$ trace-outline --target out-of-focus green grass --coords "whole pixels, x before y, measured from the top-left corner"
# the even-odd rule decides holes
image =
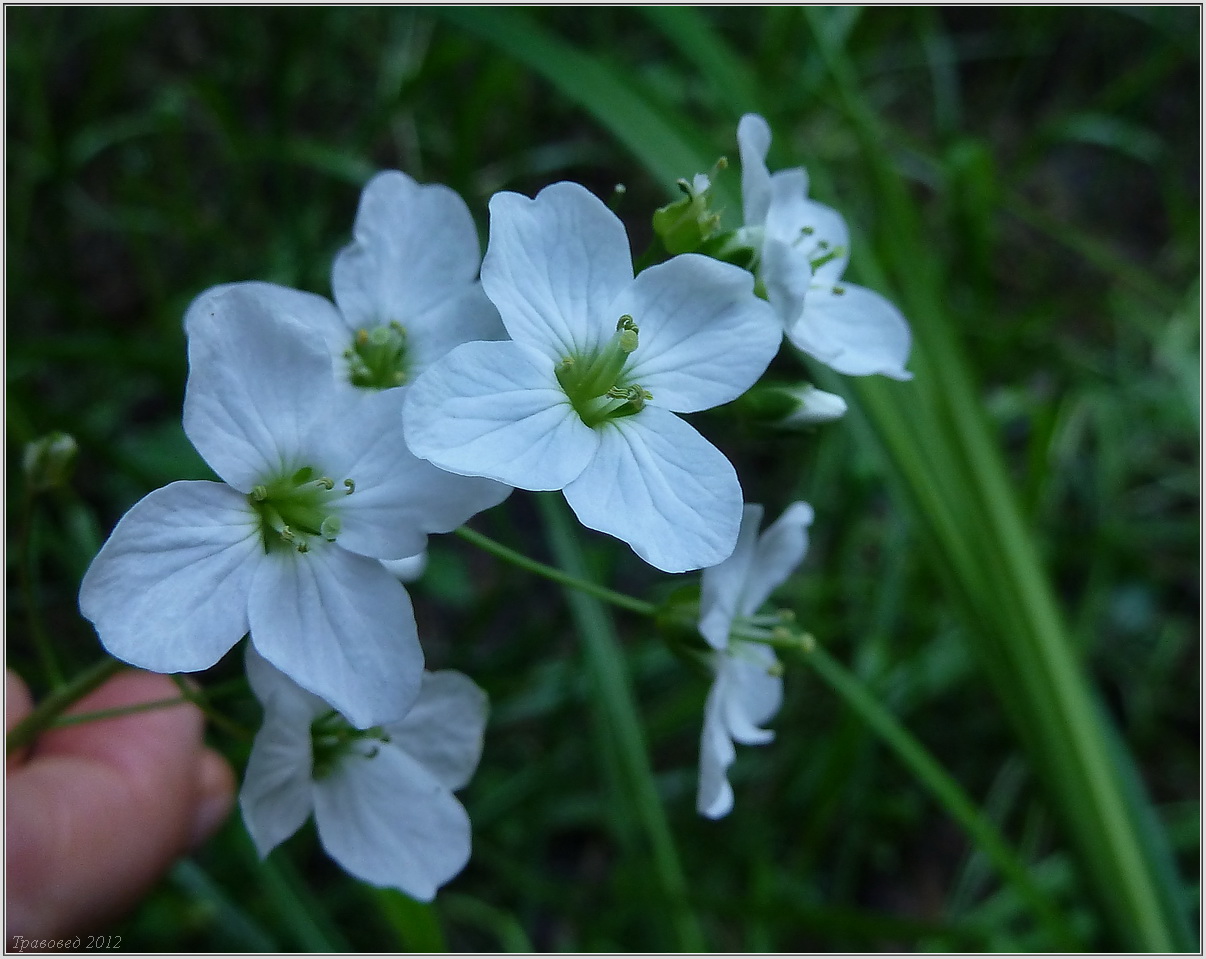
[[[926,228],[915,255],[944,263],[944,293],[1081,654],[1135,756],[1193,893],[1198,861],[1198,569],[1199,293],[1198,11],[1191,9],[873,9],[849,13],[845,50],[885,131],[881,156],[867,157],[838,104],[802,11],[783,8],[702,11],[740,58],[739,69],[698,72],[700,38],[656,12],[570,8],[537,11],[537,22],[625,79],[625,92],[675,118],[681,134],[735,160],[734,130],[753,76],[775,126],[777,164],[807,164],[815,193],[850,218],[857,251],[883,228],[868,185],[876,161],[904,174]],[[173,479],[209,475],[179,429],[185,365],[180,319],[189,300],[210,283],[263,278],[327,294],[330,257],[347,239],[360,185],[375,168],[394,167],[461,192],[484,228],[488,195],[573,178],[605,196],[618,181],[629,187],[621,209],[640,250],[651,211],[673,188],[644,174],[621,141],[465,22],[420,9],[8,9],[7,20],[7,278],[9,662],[44,689],[15,568],[31,524],[39,609],[68,673],[98,656],[95,636],[74,610],[79,577],[113,523],[142,494]],[[867,730],[808,670],[793,669],[773,746],[742,750],[734,770],[736,811],[716,824],[694,814],[696,751],[705,687],[661,648],[644,622],[617,616],[671,833],[708,946],[716,950],[1049,949],[1016,897]],[[561,592],[443,537],[414,596],[430,664],[463,669],[489,692],[495,708],[480,772],[462,796],[474,821],[474,859],[434,905],[451,949],[667,950],[679,945],[644,838],[615,793],[585,656]],[[1056,820],[960,631],[967,629],[935,576],[856,415],[804,437],[745,433],[714,413],[698,419],[735,459],[748,497],[775,511],[801,495],[817,508],[810,559],[783,591],[828,650],[853,668],[989,811],[1088,943],[1109,947],[1108,933],[1075,873]],[[398,948],[393,913],[327,861],[309,829],[261,866],[235,823],[173,873],[120,928],[130,949],[171,950]],[[75,434],[82,451],[72,491],[26,512],[19,466],[21,444],[54,428]],[[590,536],[585,557],[611,584],[642,595],[671,585],[610,540]],[[535,504],[520,494],[474,526],[549,561]],[[249,744],[215,732],[212,740],[241,764]],[[230,656],[207,681],[237,678],[242,663]]]

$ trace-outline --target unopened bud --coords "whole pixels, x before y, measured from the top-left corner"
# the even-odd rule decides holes
[[[73,437],[66,433],[55,431],[27,444],[24,451],[22,465],[31,490],[36,491],[46,490],[66,485],[73,468],[78,446]]]

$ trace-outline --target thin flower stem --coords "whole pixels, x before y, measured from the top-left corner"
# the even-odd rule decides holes
[[[183,699],[198,707],[210,722],[226,731],[230,735],[243,740],[251,740],[253,733],[213,709],[209,702],[210,695],[198,688],[192,687],[181,675],[172,675],[170,678],[180,691]]]
[[[538,562],[467,527],[463,526],[454,531],[462,538],[497,557],[535,574],[586,593],[612,604],[643,616],[654,617],[658,609],[654,604],[617,592],[554,567]]]
[[[968,796],[957,782],[858,678],[822,649],[815,648],[800,657],[856,712],[958,823],[1007,880],[1012,883],[1062,949],[1075,950],[1082,948],[1067,923],[1053,904],[1050,897],[1035,885],[1026,867],[1010,847],[1000,832]]]
[[[52,688],[56,690],[63,688],[66,682],[41,618],[36,586],[37,559],[35,551],[34,529],[35,521],[35,496],[28,492],[24,499],[24,514],[22,518],[19,545],[19,560],[18,565],[22,596],[26,609],[26,617],[29,630],[47,678]]]
[[[10,755],[16,750],[28,744],[42,731],[52,725],[64,710],[99,686],[125,666],[122,662],[110,657],[106,657],[49,695],[23,720],[8,733],[6,744],[6,755]]]

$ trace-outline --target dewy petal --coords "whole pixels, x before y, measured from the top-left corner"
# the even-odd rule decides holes
[[[725,676],[723,710],[726,728],[734,741],[746,745],[757,745],[772,741],[774,732],[759,727],[776,714],[782,703],[782,678],[774,672],[777,662],[774,652],[765,645],[742,642],[729,653],[721,655],[718,670]]]
[[[564,488],[566,499],[584,526],[624,539],[643,560],[666,572],[682,572],[715,565],[728,556],[736,544],[742,509],[741,490],[735,471],[723,454],[674,413],[648,405],[641,413],[609,421],[599,428],[600,451],[577,479]]]
[[[759,537],[748,568],[737,615],[745,617],[753,615],[767,600],[775,589],[781,585],[802,562],[808,547],[808,528],[814,519],[814,513],[809,503],[795,502]]]
[[[308,429],[313,415],[336,390],[332,358],[328,346],[312,321],[335,308],[321,297],[265,283],[244,283],[210,289],[193,302],[186,315],[190,372],[185,393],[183,422],[186,434],[211,467],[228,483],[246,494],[265,476],[295,467],[293,456]]]
[[[308,722],[299,723],[290,715],[268,708],[265,713],[264,721],[254,740],[245,771],[239,802],[245,824],[261,858],[300,828],[309,816],[313,806],[311,771],[312,761],[310,727]]]
[[[734,761],[736,754],[734,746],[725,724],[724,713],[724,698],[726,694],[726,677],[718,673],[706,700],[700,751],[700,775],[697,796],[697,809],[700,814],[712,819],[721,818],[731,811],[734,799],[733,792],[727,778],[727,771]]]
[[[768,305],[753,294],[753,276],[738,267],[696,254],[684,254],[642,272],[613,306],[612,313],[633,315],[639,328],[639,343],[623,375],[624,382],[636,383],[652,393],[657,406],[677,412],[696,412],[736,399],[758,380],[778,351],[783,330]]]
[[[771,186],[766,161],[771,141],[771,131],[765,119],[759,115],[750,113],[743,116],[739,122],[737,133],[742,179],[743,218],[745,226],[759,226],[765,224],[771,200]]]
[[[481,270],[483,286],[502,316],[503,323],[513,339],[539,350],[554,361],[573,355],[591,354],[614,333],[619,316],[610,316],[610,305],[633,278],[630,246],[624,226],[603,202],[577,183],[561,182],[546,187],[533,199],[511,192],[496,193],[490,200],[490,239]]]
[[[450,295],[407,324],[407,358],[412,379],[456,347],[466,342],[506,339],[506,333],[497,310],[487,297],[480,283],[475,283],[455,297]]]
[[[327,701],[357,727],[365,728],[403,718],[417,697],[422,675],[423,659],[410,600],[403,586],[376,562],[318,540],[304,555],[290,549],[274,549],[259,566],[250,600],[251,637],[258,653],[304,688]]]
[[[315,816],[320,839],[327,852],[351,874],[377,886],[397,888],[418,901],[430,901],[438,888],[462,870],[470,855],[470,822],[462,806],[442,784],[414,758],[387,743],[380,746],[373,757],[348,756],[331,775],[314,784]]]
[[[512,341],[468,343],[456,349],[420,376],[409,389],[403,415],[407,439],[413,452],[444,470],[464,475],[484,476],[512,486],[533,490],[559,490],[578,476],[599,446],[599,436],[582,422],[555,378],[552,361],[537,351]]]
[[[248,631],[248,597],[257,567],[265,557],[259,521],[244,495],[220,483],[184,480],[150,493],[121,519],[85,574],[79,593],[80,612],[95,625],[102,644],[113,656],[139,667],[162,673],[194,671],[210,667]]]
[[[468,783],[478,765],[483,745],[483,737],[489,706],[486,694],[466,676],[454,671],[425,672],[418,700],[404,719],[385,728],[393,745],[409,754],[448,789],[456,790]]]
[[[382,559],[396,559],[417,554],[425,548],[427,532],[448,532],[478,512],[502,502],[512,489],[488,479],[450,474],[415,456],[407,447],[402,416],[406,390],[371,391],[344,391],[332,399],[304,445],[307,464],[326,472],[341,491],[343,479],[353,479],[354,491],[333,499],[340,520],[339,545],[356,553]]]
[[[466,203],[451,189],[442,185],[421,185],[401,171],[391,170],[378,173],[363,188],[353,229],[353,242],[337,254],[332,271],[332,287],[335,300],[351,329],[375,327],[395,320],[409,328],[476,281],[481,255],[478,234]]]
[[[904,369],[911,348],[911,333],[907,322],[894,305],[874,291],[843,282],[839,288],[844,292],[837,294],[833,288],[815,287],[811,290],[801,320],[786,333],[793,345],[841,373],[849,375],[882,374],[898,380],[909,380],[913,375]]]
[[[745,504],[743,511],[737,544],[729,557],[719,564],[704,570],[701,576],[700,610],[699,629],[702,636],[717,650],[727,649],[734,619],[741,613],[740,604],[757,548],[757,539],[764,508],[757,504]]]

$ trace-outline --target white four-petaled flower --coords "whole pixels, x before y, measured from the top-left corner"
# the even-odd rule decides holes
[[[95,624],[102,643],[115,657],[156,672],[190,672],[210,667],[246,633],[262,656],[359,725],[397,719],[417,694],[423,663],[409,596],[378,560],[412,557],[424,549],[427,533],[450,531],[475,513],[500,502],[510,490],[488,480],[448,475],[407,450],[400,413],[405,391],[360,392],[338,388],[322,341],[299,318],[331,306],[320,297],[268,284],[240,284],[208,290],[193,302],[186,317],[190,367],[184,406],[184,432],[224,482],[180,481],[147,495],[124,516],[87,571],[80,590],[80,611]]]
[[[751,745],[769,742],[775,734],[761,727],[778,711],[783,697],[779,663],[771,647],[757,640],[760,636],[769,638],[780,619],[777,615],[758,616],[758,610],[804,559],[814,510],[807,504],[799,501],[789,506],[775,523],[758,535],[764,509],[759,505],[746,505],[737,546],[726,561],[702,573],[699,630],[713,650],[714,681],[707,698],[701,745],[697,811],[710,818],[726,816],[733,806],[733,792],[726,773],[735,758],[734,742]]]
[[[582,524],[625,540],[646,562],[672,573],[716,564],[731,552],[739,528],[742,497],[736,474],[726,457],[676,414],[702,411],[737,398],[757,380],[777,351],[782,332],[770,308],[753,294],[749,273],[705,256],[685,254],[635,275],[625,228],[603,203],[578,184],[557,183],[541,191],[534,200],[515,193],[498,193],[490,201],[490,236],[481,279],[512,340],[463,344],[433,365],[411,387],[404,415],[412,450],[446,470],[493,479],[528,490],[561,490]]]
[[[351,874],[374,885],[397,888],[416,900],[431,901],[437,889],[462,870],[470,855],[470,820],[452,792],[467,784],[478,764],[488,707],[485,694],[468,678],[454,671],[424,672],[417,700],[401,720],[357,730],[319,697],[308,693],[249,649],[246,673],[264,708],[264,721],[254,741],[239,798],[244,820],[261,857],[291,835],[313,814],[320,841],[329,855]]]
[[[808,177],[803,167],[769,172],[765,163],[771,140],[771,130],[761,115],[747,114],[740,119],[737,135],[742,168],[744,226],[739,234],[756,251],[754,269],[792,344],[839,372],[850,375],[882,374],[900,380],[912,379],[904,367],[910,351],[911,335],[907,321],[896,307],[878,293],[840,279],[848,261],[849,235],[844,219],[834,210],[808,198]]]

